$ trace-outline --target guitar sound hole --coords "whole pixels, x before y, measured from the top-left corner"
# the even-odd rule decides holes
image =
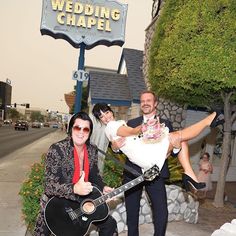
[[[94,204],[92,203],[94,202],[88,201],[84,203],[82,207],[82,208],[84,212],[85,213],[90,214],[94,212],[95,208]]]

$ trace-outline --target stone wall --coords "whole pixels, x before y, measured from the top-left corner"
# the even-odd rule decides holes
[[[170,120],[174,129],[177,130],[182,128],[185,127],[186,115],[187,114],[186,109],[182,106],[177,105],[177,104],[161,98],[159,98],[158,101],[158,108],[157,106],[158,115],[162,118]]]
[[[175,185],[166,185],[167,196],[168,208],[168,222],[175,221],[184,221],[190,223],[197,223],[198,219],[198,212],[199,202],[194,199],[191,195],[183,191],[183,189]],[[118,227],[118,232],[120,233],[127,230],[126,219],[126,210],[123,195],[117,199],[115,204],[111,205],[110,210],[111,208],[111,215],[116,219]],[[139,224],[152,223],[152,214],[149,201],[144,191],[142,197],[140,204],[141,205],[140,209]],[[90,234],[92,236],[98,236],[96,229],[93,229]]]

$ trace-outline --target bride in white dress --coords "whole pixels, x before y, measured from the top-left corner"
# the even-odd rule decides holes
[[[214,112],[200,121],[188,127],[181,130],[169,133],[169,129],[163,124],[156,125],[153,129],[153,124],[158,124],[159,119],[153,120],[143,125],[138,126],[134,128],[127,126],[125,121],[121,120],[116,121],[112,109],[106,103],[98,103],[93,107],[92,114],[101,122],[106,125],[105,133],[110,142],[121,137],[126,137],[125,145],[120,150],[128,157],[130,161],[141,167],[143,172],[156,164],[159,168],[161,170],[166,159],[174,148],[185,148],[185,145],[181,146],[181,141],[187,141],[194,138],[202,132],[207,127],[215,127],[220,124],[222,124],[222,120],[217,119],[221,114]],[[189,181],[196,185],[195,188],[201,188],[206,186],[198,186],[196,181],[193,181],[191,177],[187,176]]]

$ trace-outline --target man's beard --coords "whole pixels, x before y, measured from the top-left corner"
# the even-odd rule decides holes
[[[153,109],[150,108],[152,107],[148,106],[146,107],[142,107],[142,112],[144,115],[147,115],[155,112],[156,109],[155,108]],[[144,111],[143,109],[144,108]],[[147,109],[148,109],[148,110],[147,111]]]

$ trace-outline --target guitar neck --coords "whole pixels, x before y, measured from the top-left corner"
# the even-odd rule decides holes
[[[142,182],[144,181],[144,178],[142,174],[141,176],[140,176],[133,180],[129,182],[124,185],[123,185],[118,188],[117,188],[111,192],[107,194],[103,195],[100,197],[94,200],[95,207],[96,206],[103,204],[105,202],[109,199],[120,194],[121,193],[130,189]]]

